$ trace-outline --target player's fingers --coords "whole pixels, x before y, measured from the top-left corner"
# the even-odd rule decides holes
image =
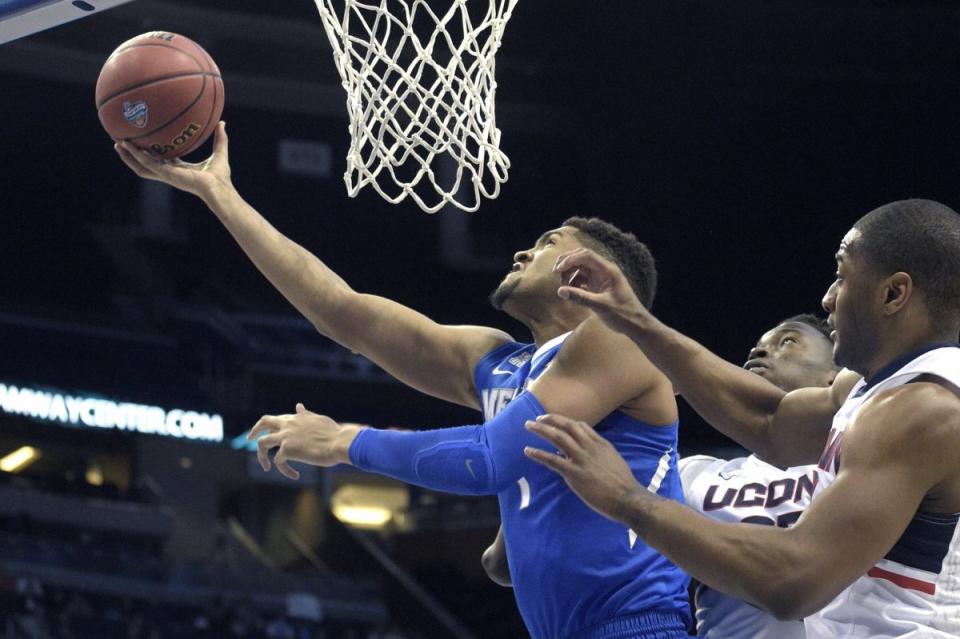
[[[213,153],[215,157],[221,157],[226,158],[228,155],[228,145],[229,147],[228,137],[226,131],[226,125],[225,121],[220,121],[215,131],[214,138]]]
[[[580,445],[587,443],[590,439],[589,435],[595,433],[594,429],[588,424],[582,421],[573,419],[562,415],[549,413],[541,416],[536,419],[537,423],[548,425],[568,435]]]
[[[302,414],[307,412],[307,410],[304,405],[305,404],[297,402],[296,407],[296,413],[298,414]]]
[[[131,143],[124,143],[128,152],[133,160],[138,163],[147,174],[143,177],[163,181],[169,171],[169,161],[153,156],[149,150],[136,148]]]
[[[610,302],[600,293],[594,292],[578,287],[566,285],[559,287],[557,293],[560,298],[573,302],[592,309],[608,306]]]
[[[569,458],[575,458],[580,446],[568,433],[552,425],[542,421],[527,421],[525,425],[529,431],[545,439],[552,444],[564,455]]]
[[[115,150],[123,162],[137,175],[142,178],[149,179],[155,179],[156,175],[152,170],[139,161],[133,152],[131,152],[129,145],[122,142],[114,145]]]
[[[539,449],[532,447],[524,447],[524,454],[530,459],[547,467],[557,473],[564,475],[568,468],[569,460],[558,455]]]
[[[259,463],[264,471],[270,471],[270,466],[269,451],[274,448],[281,445],[283,438],[280,433],[270,434],[257,440],[257,458]]]
[[[561,272],[575,268],[585,268],[602,273],[606,273],[612,268],[612,264],[590,249],[581,247],[560,256],[557,261],[554,270]]]
[[[554,267],[554,271],[560,271],[566,268],[575,261],[574,256],[589,250],[583,247],[581,247],[563,253],[557,257]]]
[[[281,474],[293,480],[298,480],[300,473],[289,465],[285,448],[282,444],[280,448],[274,457],[274,463]]]
[[[548,424],[548,425],[566,430],[578,423],[581,423],[579,421],[560,414],[552,413],[547,413],[537,417],[536,421],[540,423]]]
[[[281,425],[280,419],[276,416],[265,415],[258,420],[247,436],[247,440],[252,440],[265,433],[273,433],[280,429]]]

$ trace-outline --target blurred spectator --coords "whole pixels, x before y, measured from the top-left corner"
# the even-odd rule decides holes
[[[266,627],[266,637],[269,639],[296,639],[295,630],[292,624],[285,617],[279,616],[270,621]]]

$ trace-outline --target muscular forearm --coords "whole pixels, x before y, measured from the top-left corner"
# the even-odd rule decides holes
[[[632,315],[624,324],[626,333],[644,352],[653,363],[669,377],[675,388],[702,417],[714,427],[750,450],[766,458],[776,458],[777,454],[775,443],[771,441],[770,421],[786,393],[760,377],[722,359],[694,340],[665,325],[646,311]]]
[[[639,492],[624,507],[622,520],[650,545],[707,586],[746,601],[780,618],[799,618],[803,613],[807,596],[802,585],[808,581],[805,576],[809,569],[808,559],[792,539],[789,530],[757,525],[719,523],[709,519],[682,504]]]
[[[342,334],[329,319],[336,317],[338,306],[352,291],[344,280],[308,251],[282,234],[251,206],[231,187],[223,187],[206,194],[203,199],[262,274],[277,288],[292,305],[324,334],[347,346],[348,334]]]

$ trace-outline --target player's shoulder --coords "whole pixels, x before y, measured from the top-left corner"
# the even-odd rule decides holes
[[[908,428],[914,425],[932,422],[947,424],[960,422],[960,390],[950,382],[931,375],[924,375],[911,382],[881,391],[864,403],[861,414],[872,419],[895,424],[902,424]]]
[[[960,398],[955,387],[936,378],[920,378],[916,381],[882,391],[866,401],[847,430],[846,440],[868,448],[875,453],[887,453],[891,455],[910,455],[920,458],[931,456],[942,457],[945,451],[954,451],[960,454]]]
[[[647,369],[653,372],[659,373],[637,345],[628,337],[609,328],[596,315],[591,315],[571,332],[565,341],[560,355],[565,359],[575,361],[582,365],[594,365],[604,367],[613,372],[621,374],[631,371],[634,375]]]
[[[873,472],[896,472],[899,481],[916,489],[935,501],[956,488],[960,479],[956,462],[960,455],[960,402],[953,391],[935,382],[917,381],[881,391],[866,401],[844,432],[842,460],[839,472],[864,477]],[[957,504],[955,492],[952,500],[951,504]],[[956,512],[956,508],[950,505],[949,512]]]
[[[471,346],[482,354],[488,353],[508,343],[515,343],[514,339],[511,335],[504,331],[493,327],[476,325],[446,325],[445,328],[460,334],[462,339],[471,342]]]
[[[851,392],[862,378],[862,376],[854,371],[844,368],[838,373],[827,391],[837,410],[849,396]]]

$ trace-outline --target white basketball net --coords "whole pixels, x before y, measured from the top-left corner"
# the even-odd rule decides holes
[[[427,213],[434,213],[449,203],[468,212],[479,209],[481,196],[496,199],[511,163],[499,147],[500,133],[495,124],[495,55],[500,46],[503,31],[518,0],[315,0],[334,53],[336,65],[346,92],[352,142],[347,155],[347,167],[344,177],[350,198],[368,183],[390,203],[399,203],[409,196]]]

